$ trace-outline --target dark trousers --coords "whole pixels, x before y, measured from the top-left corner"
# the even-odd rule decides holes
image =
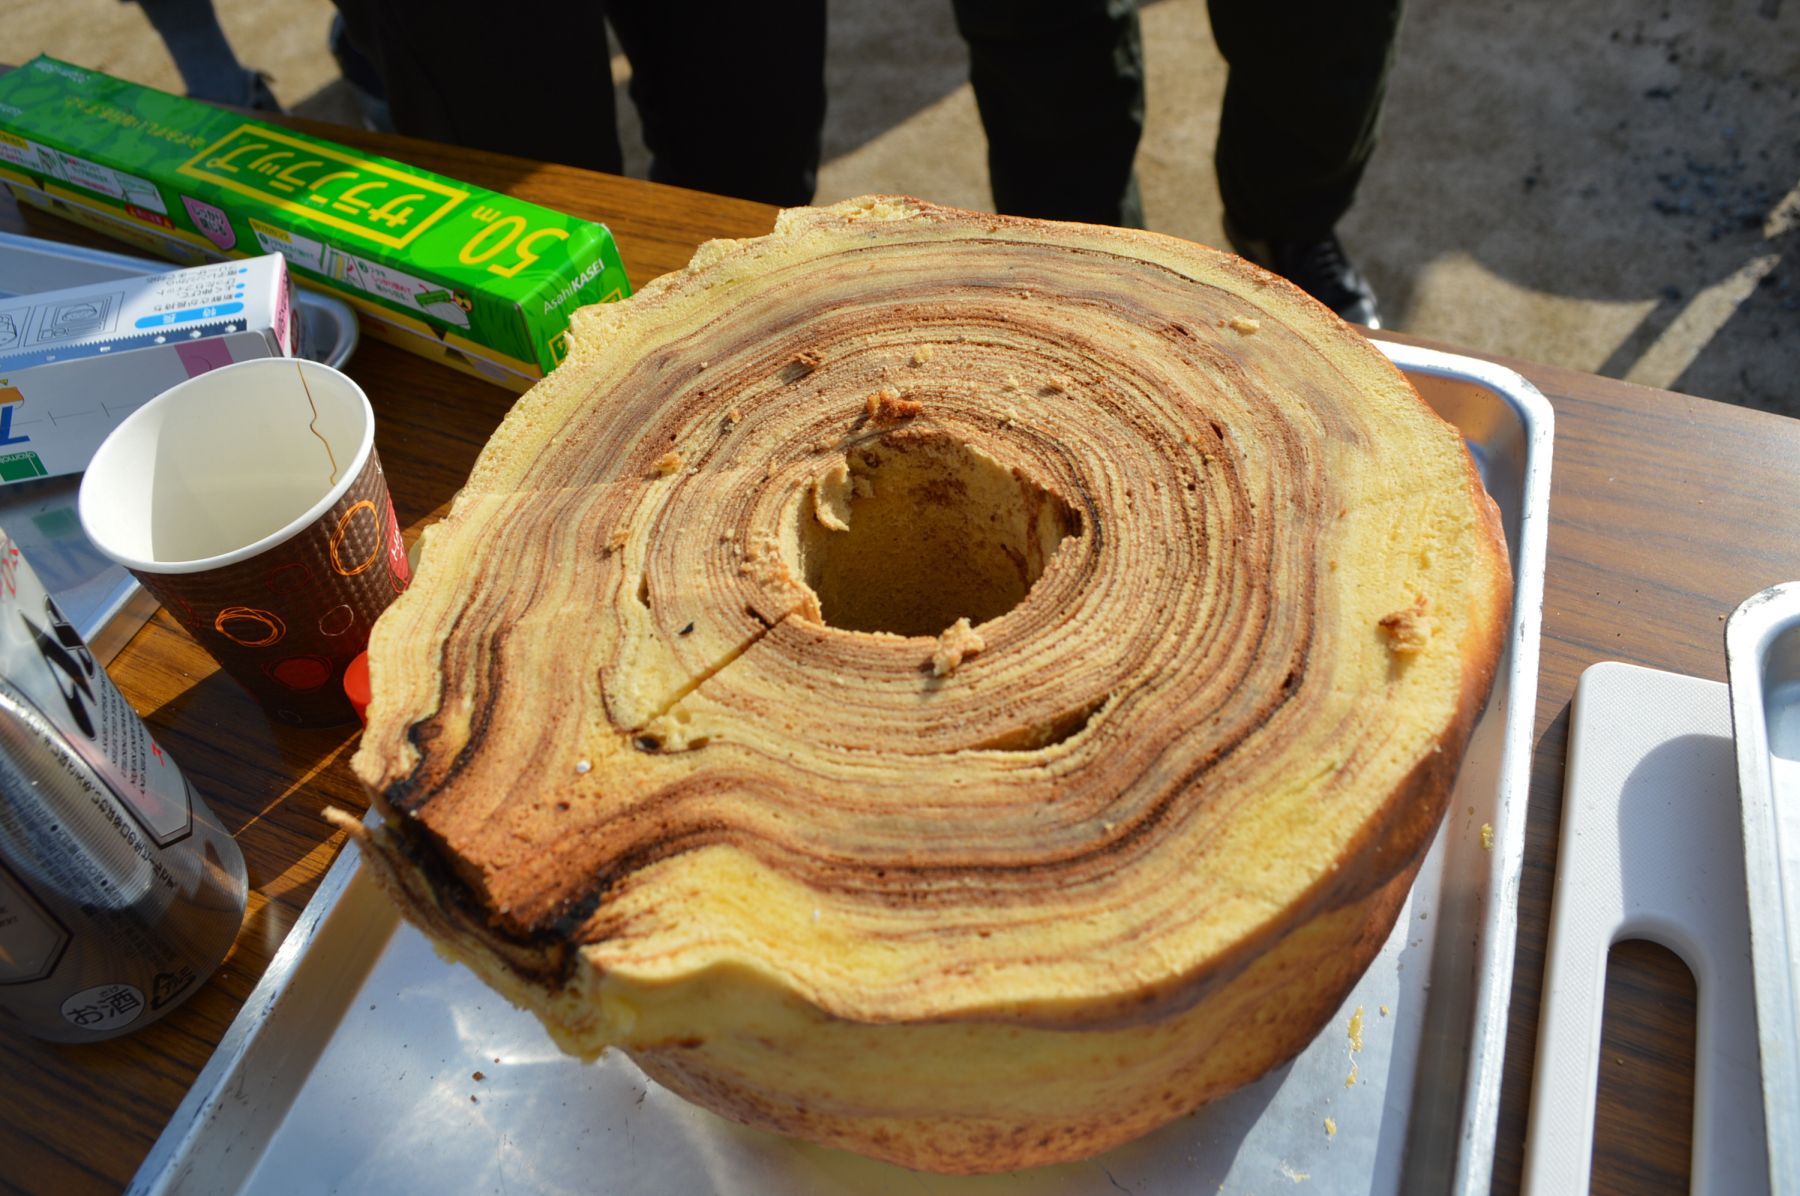
[[[496,33],[495,7],[471,0],[336,0],[354,42],[381,72],[396,129],[415,136],[619,173],[621,156],[605,50],[608,17],[632,66],[631,97],[639,110],[655,181],[785,205],[810,203],[816,185],[824,111],[825,0],[791,0],[769,5],[713,0],[609,0],[578,4],[512,0],[506,28],[528,27],[544,35],[520,43]],[[1374,146],[1402,0],[1209,0],[1215,37],[1230,66],[1215,162],[1227,215],[1242,234],[1262,239],[1312,236],[1330,229],[1347,209]],[[1145,69],[1135,0],[954,0],[957,23],[970,49],[971,78],[989,144],[990,175],[997,208],[1005,213],[1136,226],[1144,223],[1133,163],[1144,120]]]
[[[1214,162],[1227,215],[1243,234],[1265,240],[1310,237],[1329,231],[1347,209],[1377,140],[1379,117],[1400,17],[1401,0],[1209,0],[1215,39],[1230,68]],[[1144,71],[1138,15],[1133,0],[955,0],[958,25],[970,47],[972,84],[989,142],[989,164],[996,204],[1002,213],[1141,226],[1143,222],[1132,165],[1144,118]]]
[[[990,179],[997,211],[1008,214],[1141,227],[1143,216],[1133,164],[1145,117],[1145,77],[1137,8],[1134,0],[954,0],[956,22],[970,52],[972,86],[987,137]]]
[[[1348,209],[1378,139],[1379,121],[1401,16],[1401,0],[1306,0],[1277,4],[1254,0],[1209,0],[1214,37],[1230,67],[1214,162],[1226,213],[1245,236],[1263,240],[1308,239],[1330,231]]]
[[[630,95],[640,114],[654,181],[784,205],[808,204],[815,190],[824,115],[825,0],[783,0],[775,5],[708,0],[600,0],[573,4],[526,0],[497,4],[475,0],[335,0],[354,44],[380,73],[396,131],[439,141],[619,174],[623,170],[604,24],[609,19],[632,68]]]

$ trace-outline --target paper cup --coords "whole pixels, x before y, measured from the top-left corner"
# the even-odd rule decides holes
[[[331,367],[303,359],[262,359],[227,365],[173,386],[130,415],[101,444],[83,478],[77,503],[81,522],[95,548],[127,568],[228,672],[279,719],[297,725],[331,725],[356,717],[341,683],[346,665],[364,649],[374,619],[411,580],[405,550],[374,444],[374,417],[366,395],[351,379]]]

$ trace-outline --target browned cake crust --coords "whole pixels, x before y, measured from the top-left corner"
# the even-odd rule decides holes
[[[1436,826],[1503,644],[1511,584],[1498,518],[1460,441],[1374,348],[1293,287],[1235,258],[1155,234],[1007,219],[878,197],[784,213],[772,237],[704,246],[689,269],[577,318],[571,358],[508,415],[372,641],[370,724],[354,764],[389,823],[365,841],[375,873],[408,916],[583,1055],[618,1045],[672,1090],[734,1119],[932,1170],[986,1171],[1085,1157],[1259,1076],[1308,1042],[1381,946]]]

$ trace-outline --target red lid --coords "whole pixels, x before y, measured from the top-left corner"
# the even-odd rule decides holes
[[[346,668],[343,683],[344,689],[359,718],[366,724],[366,716],[365,712],[371,696],[367,653],[364,652],[355,657]]]

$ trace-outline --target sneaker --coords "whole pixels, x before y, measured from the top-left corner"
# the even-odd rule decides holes
[[[1323,238],[1267,241],[1246,237],[1227,218],[1224,230],[1233,249],[1242,257],[1295,283],[1346,321],[1373,329],[1381,327],[1375,293],[1365,277],[1351,264],[1338,237],[1329,231]]]

